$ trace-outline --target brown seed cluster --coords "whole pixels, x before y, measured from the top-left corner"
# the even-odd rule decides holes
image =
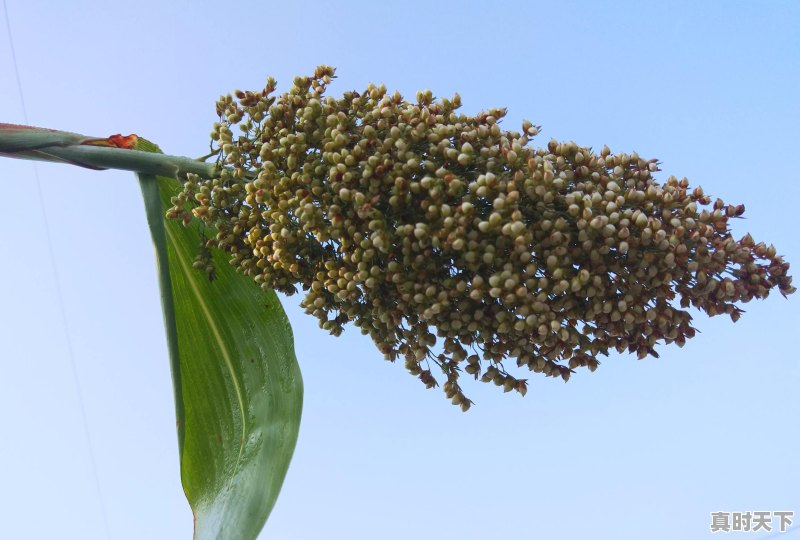
[[[528,146],[538,127],[524,121],[521,132],[505,131],[498,124],[506,111],[495,109],[472,116],[457,113],[461,98],[435,100],[429,91],[420,92],[413,103],[374,85],[335,99],[324,94],[335,70],[321,65],[311,77],[297,77],[290,91],[275,97],[272,78],[263,91],[237,93],[220,98],[212,139],[226,168],[213,180],[190,177],[169,215],[186,218],[189,211],[216,231],[208,245],[230,252],[232,264],[266,288],[294,294],[299,286],[305,293],[301,306],[335,336],[350,322],[369,335],[388,360],[403,357],[407,369],[429,387],[438,385],[434,373],[442,371],[446,396],[465,410],[472,404],[459,385],[460,371],[524,395],[527,382],[507,372],[507,361],[566,381],[578,365],[596,369],[599,356],[613,350],[655,355],[658,342],[682,344],[696,333],[686,308],[693,305],[711,315],[726,313],[735,321],[742,311],[735,303],[766,297],[775,286],[784,296],[794,291],[786,262],[770,247],[746,235],[737,241],[730,235],[729,220],[742,214],[745,207],[728,205],[671,176],[662,186],[652,178],[658,163],[633,154],[600,152],[569,142],[551,141],[545,149]]]

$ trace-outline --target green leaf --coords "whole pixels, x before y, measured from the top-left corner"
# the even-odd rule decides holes
[[[213,174],[217,166],[188,158],[163,155],[156,145],[135,135],[100,138],[49,129],[0,123],[0,156],[67,163],[94,169],[116,168],[137,171],[156,254],[163,311],[173,377],[183,488],[195,515],[195,538],[199,540],[253,539],[258,535],[277,499],[296,444],[301,415],[303,384],[294,353],[291,327],[274,292],[264,293],[249,277],[237,274],[222,253],[214,256],[218,279],[212,282],[192,265],[202,237],[197,223],[184,227],[180,222],[163,218],[172,197],[181,187],[175,178],[155,175],[178,175],[190,172],[204,176]]]
[[[294,352],[291,327],[274,292],[265,293],[249,277],[237,274],[223,253],[213,254],[218,278],[210,282],[205,272],[192,267],[202,235],[196,223],[185,226],[179,220],[165,220],[164,215],[180,186],[177,180],[140,174],[139,178],[157,258],[163,309],[174,381],[182,483],[195,517],[195,538],[199,540],[254,539],[262,528],[278,496],[294,450],[300,424],[303,388],[301,376]]]

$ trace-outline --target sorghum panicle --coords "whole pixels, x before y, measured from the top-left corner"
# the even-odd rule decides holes
[[[506,110],[494,109],[471,116],[458,113],[460,97],[437,100],[426,89],[411,102],[374,84],[336,99],[324,94],[335,70],[321,65],[311,77],[297,77],[289,92],[275,96],[275,81],[270,78],[264,90],[224,96],[216,105],[220,118],[211,135],[225,168],[217,179],[190,177],[169,215],[200,218],[217,233],[207,244],[230,252],[232,264],[264,287],[290,294],[304,290],[301,306],[335,336],[350,322],[369,335],[388,360],[403,357],[407,369],[429,387],[438,385],[433,372],[441,370],[445,395],[465,410],[471,405],[458,383],[461,371],[509,391],[527,392],[526,381],[507,372],[507,361],[566,381],[579,365],[594,370],[611,349],[655,356],[659,342],[682,345],[696,333],[687,307],[694,306],[711,315],[728,314],[735,322],[742,312],[736,303],[766,297],[774,287],[785,295],[794,291],[786,264],[773,247],[730,235],[729,220],[743,215],[743,205],[728,205],[672,176],[661,185],[652,178],[659,162],[603,148],[599,153],[571,142],[550,141],[544,149],[528,145],[540,128],[524,121],[520,132],[502,130],[499,123]],[[202,253],[197,265],[207,270]]]

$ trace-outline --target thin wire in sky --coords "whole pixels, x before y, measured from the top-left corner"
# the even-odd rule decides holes
[[[99,501],[104,530],[106,538],[111,539],[110,529],[106,512],[89,428],[80,381],[77,370],[72,342],[67,320],[58,270],[54,254],[49,223],[44,200],[42,187],[37,165],[33,162],[33,168],[39,203],[45,231],[47,250],[56,292],[56,297],[65,338],[66,347],[74,385],[77,395],[84,434],[88,449],[96,493]],[[25,124],[29,123],[22,82],[19,70],[8,11],[7,1],[3,0],[3,9],[18,92]]]

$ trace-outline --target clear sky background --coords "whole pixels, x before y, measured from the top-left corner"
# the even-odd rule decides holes
[[[196,156],[206,153],[216,97],[236,89],[260,89],[271,74],[284,91],[295,74],[310,74],[318,63],[338,66],[333,95],[375,81],[411,97],[418,89],[431,88],[438,97],[460,92],[467,114],[496,105],[510,109],[503,126],[516,130],[524,118],[544,126],[537,144],[559,138],[663,160],[661,180],[674,173],[731,203],[746,203],[746,219],[733,223],[737,238],[746,232],[777,247],[800,273],[800,135],[800,3],[794,0],[655,2],[193,2],[7,1],[29,123],[96,136],[135,132],[158,143],[167,153]],[[683,348],[660,347],[661,359],[613,355],[595,373],[580,371],[567,383],[530,374],[526,398],[479,383],[465,385],[476,406],[466,414],[407,374],[401,364],[386,363],[369,340],[351,327],[340,339],[329,336],[297,308],[299,297],[284,299],[305,381],[306,399],[299,443],[281,495],[261,538],[284,540],[406,538],[696,539],[709,537],[710,511],[793,510],[800,524],[800,415],[799,294],[788,301],[777,295],[748,305],[740,322],[696,314],[700,333]],[[151,244],[137,182],[132,174],[1,159],[2,229],[0,236],[0,537],[6,539],[190,539],[193,519],[180,487],[172,389]],[[25,123],[5,26],[0,26],[0,122]],[[66,325],[59,310],[56,281],[60,286]],[[37,170],[45,214],[37,192]]]

